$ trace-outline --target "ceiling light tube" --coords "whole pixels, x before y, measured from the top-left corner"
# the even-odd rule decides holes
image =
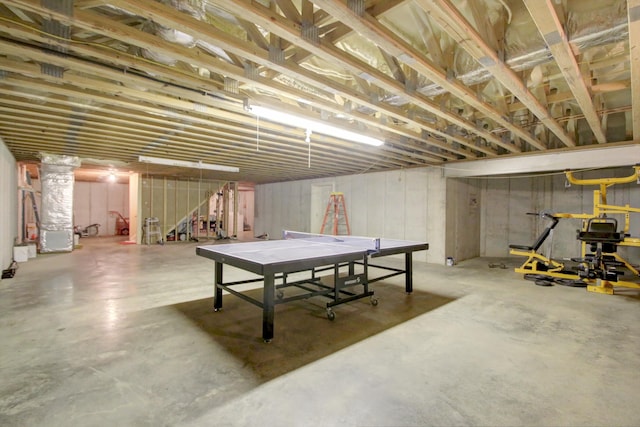
[[[161,158],[152,157],[146,156],[139,156],[138,161],[143,163],[147,163],[161,165],[201,169],[229,172],[239,172],[239,167],[233,167],[220,165],[203,163],[201,161],[195,162],[176,160]]]
[[[302,128],[310,130],[314,133],[318,133],[354,142],[376,146],[384,145],[384,141],[371,137],[347,130],[314,120],[301,117],[260,106],[250,106],[249,111],[259,117],[268,120],[291,126]]]

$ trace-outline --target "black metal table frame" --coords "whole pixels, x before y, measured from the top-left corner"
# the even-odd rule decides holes
[[[273,267],[260,265],[226,255],[213,254],[197,247],[197,254],[215,260],[215,288],[214,311],[222,310],[223,290],[263,309],[263,340],[269,343],[274,337],[274,314],[276,305],[317,296],[322,296],[332,299],[327,304],[327,313],[330,320],[332,316],[331,307],[365,297],[372,297],[372,304],[377,304],[377,300],[373,299],[374,292],[369,289],[369,284],[405,273],[405,290],[409,295],[413,290],[413,262],[412,255],[414,251],[428,249],[428,243],[400,249],[382,250],[375,253],[364,251],[358,253],[325,258]],[[262,277],[224,283],[223,268],[224,264],[255,273]],[[405,257],[405,269],[376,265],[367,262],[369,257],[378,257],[403,253]],[[234,289],[235,286],[263,281],[263,299],[260,301]],[[307,292],[288,297],[276,298],[276,291],[292,286]],[[323,283],[316,273],[333,269],[333,287]],[[287,280],[288,274],[310,272],[312,277],[291,282]],[[368,278],[369,268],[383,269],[392,272],[375,278]],[[349,267],[347,276],[340,277],[340,267]],[[359,285],[363,287],[362,293],[354,293],[349,289]],[[363,273],[355,274],[355,265],[362,265]]]

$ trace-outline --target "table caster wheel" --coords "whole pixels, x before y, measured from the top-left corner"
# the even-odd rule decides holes
[[[334,312],[330,309],[327,309],[327,316],[330,321],[334,321],[336,316]]]
[[[277,299],[282,300],[284,297],[284,292],[282,291],[277,291],[276,295]]]
[[[371,297],[370,301],[371,305],[376,306],[378,305],[378,299],[373,297]]]

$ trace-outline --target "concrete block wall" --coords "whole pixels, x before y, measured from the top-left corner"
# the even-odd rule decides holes
[[[445,251],[447,257],[452,257],[456,262],[480,256],[480,232],[482,199],[481,198],[481,190],[476,179],[447,179],[446,206],[446,242]]]
[[[316,202],[312,199],[323,192],[313,190],[321,187],[324,192],[339,191],[344,193],[353,235],[376,236],[414,240],[424,240],[430,243],[430,251],[419,256],[427,262],[442,263],[449,255],[459,261],[479,256],[496,257],[509,257],[509,244],[532,244],[547,224],[536,216],[527,215],[528,212],[541,212],[592,213],[594,187],[576,186],[567,187],[564,172],[559,172],[535,177],[529,176],[505,178],[444,178],[438,168],[418,168],[386,172],[345,176],[328,179],[297,181],[256,186],[256,235],[265,232],[278,239],[283,228],[311,232],[319,232],[319,226],[312,227],[312,218],[323,215],[328,198]],[[576,230],[582,226],[581,219],[562,219],[554,233],[552,244],[543,246],[542,251],[556,257],[575,257],[580,255],[580,243],[576,238]],[[640,207],[640,185],[634,183],[611,187],[608,191],[608,200],[610,204]],[[624,177],[634,173],[630,167],[576,173],[577,178]],[[634,263],[640,262],[640,248],[620,248],[619,252]],[[636,237],[640,236],[640,214],[631,214],[631,234]]]
[[[314,201],[324,191],[316,191],[319,187],[327,192],[335,191],[344,193],[352,235],[374,236],[421,241],[428,241],[431,250],[417,254],[415,259],[442,264],[445,260],[445,241],[447,214],[447,180],[443,178],[441,170],[436,168],[417,168],[385,172],[343,176],[327,179],[307,180],[257,185],[255,189],[255,235],[265,232],[278,239],[282,230],[286,229],[318,233],[319,229],[312,229],[312,217],[324,214],[329,197]],[[311,212],[311,205],[317,210],[322,212]]]

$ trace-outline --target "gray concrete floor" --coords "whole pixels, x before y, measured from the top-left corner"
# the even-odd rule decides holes
[[[380,304],[373,308],[365,299],[336,308],[337,320],[328,322],[320,298],[276,306],[275,339],[268,345],[261,341],[261,310],[235,297],[226,296],[222,313],[213,313],[213,262],[195,255],[195,243],[148,246],[121,245],[115,238],[85,238],[81,248],[67,254],[43,254],[20,265],[16,277],[0,281],[0,426],[465,426],[640,426],[640,325],[640,298],[635,290],[608,297],[569,287],[537,287],[510,270],[519,260],[469,260],[453,267],[415,263],[414,294],[404,294],[402,276],[374,285]],[[488,262],[505,262],[509,269],[489,268]],[[246,277],[245,273],[234,271],[228,277]],[[385,262],[400,265],[401,260],[390,259]]]

